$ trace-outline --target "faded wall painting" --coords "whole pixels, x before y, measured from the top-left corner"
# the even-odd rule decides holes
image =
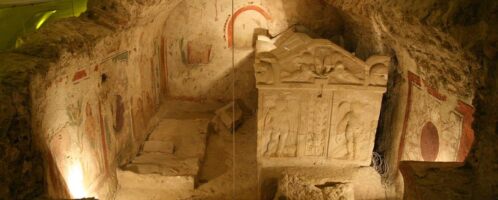
[[[408,101],[405,115],[402,139],[400,149],[400,160],[425,161],[448,162],[461,162],[466,156],[472,142],[473,132],[467,128],[465,124],[471,123],[472,107],[458,100],[457,105],[453,105],[448,101],[448,97],[440,93],[426,84],[426,82],[416,75],[410,72],[408,76],[409,82],[409,88]],[[468,109],[460,109],[464,107]]]
[[[68,67],[61,71],[54,72],[52,78],[47,81],[40,77],[34,80],[40,82],[50,82],[47,88],[43,90],[36,90],[33,100],[38,107],[33,108],[35,114],[34,121],[35,130],[43,136],[42,142],[46,142],[47,152],[53,159],[53,163],[49,163],[60,170],[61,176],[50,178],[50,183],[60,182],[68,187],[69,193],[75,197],[82,197],[89,196],[106,199],[117,189],[116,166],[126,162],[135,154],[136,145],[145,134],[147,124],[158,105],[162,94],[161,85],[161,77],[162,71],[160,47],[155,44],[153,57],[147,58],[151,61],[149,65],[133,65],[130,59],[130,51],[115,53],[104,59],[92,64],[83,67],[79,66]],[[48,184],[49,190],[55,195],[58,186]],[[132,88],[130,82],[148,87]],[[54,172],[46,172],[48,176],[52,176]],[[64,180],[54,181],[59,178]],[[36,86],[44,84],[34,84]]]
[[[163,35],[166,42],[165,50],[167,58],[165,63],[168,67],[168,95],[173,98],[200,101],[207,99],[214,99],[224,101],[230,101],[233,94],[225,92],[232,90],[232,80],[238,81],[236,98],[242,98],[249,97],[253,92],[254,78],[252,67],[252,63],[254,59],[254,48],[257,34],[267,33],[275,37],[296,24],[307,26],[310,30],[319,32],[325,27],[337,27],[340,22],[339,14],[330,6],[323,4],[312,4],[307,0],[263,0],[259,1],[243,0],[232,1],[228,0],[198,0],[196,1],[181,1],[171,12],[166,21]],[[232,76],[232,59],[233,57],[237,76]],[[308,10],[303,13],[299,10]]]
[[[369,165],[372,153],[382,97],[387,81],[387,68],[390,58],[377,56],[366,62],[360,60],[341,48],[327,40],[313,39],[304,34],[290,31],[273,40],[260,36],[257,45],[257,53],[254,67],[259,95],[258,122],[258,162],[264,166],[283,166],[329,164],[336,162],[344,162],[362,165]],[[374,73],[370,72],[375,65]]]

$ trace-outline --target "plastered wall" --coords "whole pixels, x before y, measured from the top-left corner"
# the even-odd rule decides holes
[[[158,31],[151,28],[157,24],[152,23],[142,28],[149,28],[149,32],[137,29],[122,32],[106,38],[97,44],[91,55],[81,54],[67,54],[58,62],[53,65],[46,74],[39,74],[33,77],[31,85],[33,112],[33,125],[44,151],[44,156],[48,158],[45,167],[47,176],[49,196],[64,196],[63,188],[67,188],[71,197],[97,197],[103,199],[111,199],[116,189],[116,167],[126,162],[135,155],[139,146],[146,137],[148,123],[156,112],[166,88],[162,41]]]
[[[330,36],[340,31],[341,23],[339,13],[329,6],[315,1],[305,0],[275,1],[271,0],[247,1],[234,1],[233,8],[230,0],[202,0],[198,1],[183,1],[170,14],[165,24],[165,33],[167,62],[169,95],[176,98],[195,100],[211,99],[228,100],[232,98],[232,82],[235,82],[235,98],[246,97],[255,87],[252,68],[254,58],[253,51],[254,42],[257,34],[268,34],[275,36],[296,24],[304,25],[317,34],[321,34]]]

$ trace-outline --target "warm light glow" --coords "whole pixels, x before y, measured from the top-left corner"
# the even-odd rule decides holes
[[[70,193],[73,198],[83,198],[87,196],[84,186],[83,173],[81,166],[81,165],[78,161],[78,163],[71,166],[69,170],[69,175],[67,180]]]

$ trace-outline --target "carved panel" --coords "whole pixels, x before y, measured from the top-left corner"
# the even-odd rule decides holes
[[[333,94],[330,92],[323,93],[323,94],[318,91],[310,91],[303,95],[302,107],[301,124],[299,132],[304,140],[305,147],[304,150],[304,156],[326,156],[327,144],[330,128],[329,126],[331,114],[331,106]]]
[[[284,90],[260,90],[258,117],[258,149],[260,158],[264,159],[279,158],[304,158],[312,160],[343,160],[368,165],[371,157],[382,95],[381,93],[331,91],[282,89]]]
[[[326,152],[330,127],[329,127],[331,112],[332,92],[322,94],[318,91],[288,91],[262,91],[259,123],[261,136],[261,155],[264,157],[298,157],[302,156],[313,157],[326,157]]]
[[[258,129],[258,161],[265,166],[324,165],[338,162],[346,162],[369,166],[372,152],[382,96],[385,91],[385,84],[387,80],[387,62],[390,58],[381,56],[374,57],[367,63],[360,60],[338,46],[326,40],[312,39],[306,35],[299,33],[288,32],[273,40],[259,36],[259,42],[256,46],[264,49],[257,50],[255,65],[255,71],[256,83],[259,90]]]
[[[334,116],[331,123],[331,133],[328,154],[330,158],[344,160],[353,160],[367,163],[369,162],[372,154],[376,129],[380,110],[381,94],[361,92],[342,92],[342,91],[335,94],[333,109],[333,114]]]
[[[259,118],[261,137],[262,154],[266,157],[296,157],[297,145],[298,113],[299,111],[298,99],[287,92],[279,92],[274,94],[263,95],[263,97],[261,112],[261,117]]]
[[[255,67],[257,84],[274,84],[276,85],[298,83],[307,84],[318,84],[316,79],[323,79],[327,83],[331,85],[358,85],[385,86],[387,83],[388,67],[390,58],[385,56],[373,56],[365,62],[355,57],[351,54],[340,47],[327,40],[319,39],[313,39],[302,33],[296,33],[289,31],[274,40],[274,44],[272,48],[269,44],[270,39],[259,36],[257,46],[257,52],[266,51],[259,54],[256,58]]]

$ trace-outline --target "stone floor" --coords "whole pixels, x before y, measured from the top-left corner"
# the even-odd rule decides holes
[[[166,100],[160,109],[156,126],[151,133],[137,156],[127,165],[118,171],[119,190],[116,196],[116,200],[162,199],[166,200],[185,199],[256,199],[257,172],[256,167],[256,122],[255,118],[250,118],[240,127],[235,135],[219,134],[209,128],[209,121],[213,118],[215,110],[224,104],[215,103],[201,103]],[[234,143],[234,138],[236,148],[233,152]],[[232,159],[234,152],[236,159]],[[235,182],[232,174],[235,173]]]
[[[258,181],[262,181],[258,176],[256,156],[256,118],[251,115],[245,115],[243,122],[234,135],[215,132],[209,125],[210,120],[214,117],[214,111],[224,105],[217,103],[199,103],[168,100],[164,102],[158,114],[157,126],[152,131],[137,157],[130,163],[118,171],[118,179],[120,187],[116,196],[116,200],[175,200],[179,199],[208,200],[226,200],[230,199],[245,200],[258,200]],[[372,167],[353,168],[345,170],[343,165],[336,168],[330,168],[311,171],[302,168],[296,170],[324,177],[333,177],[344,176],[344,180],[353,182],[354,199],[385,199],[385,192],[379,175]],[[276,176],[282,176],[283,170],[272,172]]]
[[[189,199],[194,190],[197,177],[200,171],[201,165],[205,156],[208,133],[208,125],[213,113],[209,110],[203,110],[210,106],[195,107],[198,105],[188,102],[182,102],[169,100],[164,103],[159,112],[156,126],[152,131],[143,145],[138,155],[128,164],[118,171],[118,180],[120,188],[115,199]]]

